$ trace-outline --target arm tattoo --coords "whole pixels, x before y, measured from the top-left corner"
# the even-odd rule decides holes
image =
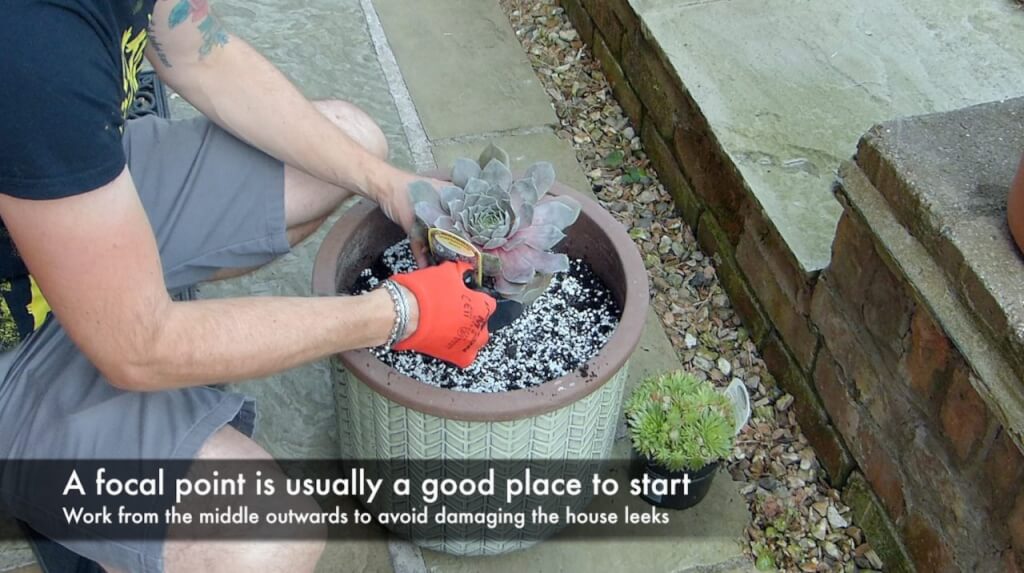
[[[173,67],[161,44],[156,36],[150,30],[148,41],[153,48],[157,56],[165,68],[169,68]]]
[[[213,14],[209,6],[208,0],[177,0],[177,4],[171,10],[168,21],[169,27],[173,29],[187,20],[198,24],[198,29],[202,36],[202,43],[199,50],[200,59],[209,54],[215,46],[224,46],[228,41],[228,35],[219,21]]]

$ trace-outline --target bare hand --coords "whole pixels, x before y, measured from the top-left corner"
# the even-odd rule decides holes
[[[425,268],[429,265],[427,241],[423,229],[418,229],[412,201],[408,188],[409,184],[418,180],[423,180],[427,181],[439,189],[448,183],[435,179],[419,176],[396,169],[376,195],[378,203],[386,216],[404,229],[410,239],[413,255],[419,268]]]

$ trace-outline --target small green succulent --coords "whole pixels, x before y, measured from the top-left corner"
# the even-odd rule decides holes
[[[477,161],[463,157],[456,160],[451,172],[451,184],[438,190],[426,181],[419,181],[409,186],[418,223],[428,228],[438,228],[453,232],[472,242],[483,254],[483,274],[493,278],[495,292],[504,298],[528,304],[545,291],[554,273],[569,270],[568,256],[550,252],[565,236],[564,230],[576,220],[581,208],[577,200],[564,196],[545,196],[555,181],[554,167],[548,162],[536,163],[526,170],[524,178],[516,180],[510,171],[508,153],[490,144]]]
[[[734,433],[732,406],[728,398],[707,381],[699,381],[691,375],[678,371],[646,379],[636,388],[626,402],[625,415],[633,444],[637,451],[671,471],[696,470],[728,456],[732,448]]]

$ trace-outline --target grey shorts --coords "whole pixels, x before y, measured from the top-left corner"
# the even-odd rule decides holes
[[[53,317],[12,351],[0,355],[0,459],[192,459],[210,436],[229,423],[250,436],[255,420],[255,403],[242,395],[207,387],[148,393],[135,393],[116,390],[76,347]],[[242,142],[203,119],[170,122],[153,116],[128,122],[123,138],[130,171],[159,244],[166,284],[172,295],[211,277],[220,268],[259,266],[289,251],[285,221],[283,164]],[[87,531],[72,541],[57,539],[77,553],[124,571],[163,571],[163,541],[84,541]],[[32,488],[5,488],[0,491],[0,506],[46,536],[51,519],[63,519],[59,505]]]

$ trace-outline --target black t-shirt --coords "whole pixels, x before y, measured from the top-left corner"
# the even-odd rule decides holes
[[[155,0],[4,0],[0,15],[0,192],[14,197],[41,200],[61,198],[93,190],[112,181],[126,166],[121,137],[125,118],[138,86],[137,74],[142,64],[149,20]],[[5,226],[0,225],[0,351],[12,347],[43,323],[50,310],[14,247]]]

